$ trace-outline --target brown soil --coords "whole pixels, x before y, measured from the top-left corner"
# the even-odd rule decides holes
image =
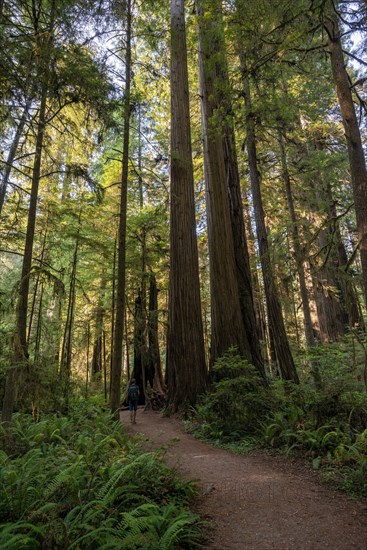
[[[206,548],[218,550],[236,549],[255,550],[367,550],[367,503],[354,501],[344,495],[318,483],[315,475],[300,461],[292,462],[284,457],[272,457],[257,452],[246,455],[237,455],[200,441],[185,432],[179,419],[164,418],[158,413],[138,410],[137,425],[130,425],[128,411],[121,411],[121,419],[131,433],[141,434],[146,447],[153,449],[162,447],[168,450],[166,455],[169,465],[175,467],[185,478],[198,480],[201,491],[196,508],[200,514],[213,521],[214,527]]]

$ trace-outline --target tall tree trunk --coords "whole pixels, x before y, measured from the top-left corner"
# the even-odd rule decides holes
[[[269,346],[269,340],[267,327],[265,305],[263,295],[263,291],[261,287],[258,273],[256,268],[257,260],[254,243],[255,239],[253,232],[250,211],[247,195],[244,205],[244,216],[248,238],[248,243],[249,257],[253,262],[255,266],[252,273],[252,287],[254,291],[254,303],[255,309],[256,325],[260,341],[263,341],[263,350],[262,354],[266,363],[270,361],[268,350]]]
[[[111,336],[110,343],[110,376],[112,371],[113,357],[114,334],[115,332],[115,321],[116,309],[115,305],[116,297],[116,274],[117,252],[117,237],[114,242],[113,268],[112,271],[112,285],[111,308],[111,329],[110,338]],[[111,375],[110,378],[111,381]]]
[[[282,169],[282,176],[286,194],[289,213],[291,221],[292,236],[297,272],[299,280],[304,322],[305,335],[307,346],[311,347],[315,345],[315,339],[313,333],[313,329],[306,282],[304,267],[304,261],[302,247],[300,240],[298,228],[298,223],[295,210],[290,178],[289,174],[283,135],[279,130],[278,136],[278,140],[280,152]]]
[[[224,109],[223,132],[222,142],[223,146],[225,167],[229,197],[230,213],[233,237],[234,249],[236,263],[240,305],[244,324],[250,347],[252,362],[256,367],[263,378],[266,379],[264,364],[261,351],[256,320],[249,255],[244,218],[244,211],[237,157],[234,127],[231,117],[232,107],[229,95],[230,86],[224,41],[220,41],[218,45],[222,50],[223,67],[219,74],[220,81],[217,77],[215,86],[224,91],[217,106],[218,110]],[[221,11],[221,3],[218,2],[217,22],[220,30],[223,30],[223,23]]]
[[[107,367],[106,346],[106,333],[104,330],[103,332],[102,342],[103,346],[103,372],[104,392],[104,397],[106,403],[107,401]]]
[[[36,141],[36,147],[33,166],[31,192],[28,216],[23,262],[16,309],[16,325],[14,337],[14,366],[10,371],[7,377],[5,388],[2,411],[2,422],[10,423],[16,395],[16,390],[19,368],[28,360],[27,335],[27,315],[29,292],[29,285],[32,262],[32,256],[35,228],[38,197],[38,191],[41,172],[41,161],[44,135],[46,120],[46,110],[48,87],[47,77],[43,82],[39,111]]]
[[[333,243],[333,261],[341,299],[345,323],[352,327],[358,327],[364,329],[364,321],[356,289],[351,277],[348,273],[349,262],[346,250],[341,235],[335,201],[333,197],[332,189],[329,180],[326,186],[326,195],[328,203],[329,231],[331,239]]]
[[[203,68],[204,72],[209,73],[208,66],[216,59],[215,70],[211,71],[213,79],[213,95],[212,102],[213,114],[220,119],[215,120],[222,136],[222,143],[232,231],[237,274],[240,306],[246,334],[248,338],[251,355],[251,361],[257,368],[264,379],[266,378],[256,323],[249,256],[244,218],[244,210],[238,165],[235,135],[232,115],[233,111],[230,96],[231,87],[229,77],[224,37],[224,27],[221,0],[210,1],[213,7],[208,14],[212,21],[201,24],[201,40],[206,46],[204,53],[207,58]],[[203,2],[200,8],[206,10]],[[214,41],[210,38],[214,31]]]
[[[164,393],[163,388],[163,379],[159,347],[158,334],[158,291],[155,277],[152,272],[150,275],[149,300],[148,333],[149,359],[149,369],[151,372],[150,379],[153,381],[152,386],[154,390],[160,394]]]
[[[171,0],[171,100],[170,183],[171,187],[170,210],[170,267],[167,348],[167,358],[169,401],[170,409],[174,412],[190,403],[195,403],[198,395],[204,390],[206,383],[206,371],[200,296],[198,254],[196,235],[195,205],[191,141],[185,20],[183,0]]]
[[[89,360],[90,340],[90,324],[88,321],[87,330],[87,347],[86,366],[86,375],[85,394],[86,399],[88,396],[89,373],[90,370],[89,365]]]
[[[69,387],[71,371],[72,347],[72,341],[74,318],[76,291],[76,278],[80,240],[81,218],[81,211],[80,209],[78,221],[78,229],[75,244],[73,258],[72,268],[70,276],[70,281],[68,302],[64,333],[61,356],[60,369],[60,376],[62,383],[64,386],[64,394],[68,399],[69,393]]]
[[[91,371],[93,376],[97,375],[101,375],[103,363],[103,324],[105,311],[104,307],[104,303],[106,284],[106,277],[104,269],[101,277],[98,303],[95,320],[95,332],[93,348],[92,365]]]
[[[134,368],[133,375],[139,387],[140,393],[139,401],[143,402],[146,394],[147,371],[148,353],[146,338],[146,315],[144,310],[142,297],[140,291],[138,296],[135,300],[134,319]]]
[[[4,170],[4,174],[0,186],[0,218],[5,200],[5,198],[13,163],[15,158],[21,136],[28,117],[28,114],[31,103],[31,99],[27,99],[26,104],[20,118],[14,137],[13,141],[9,150]]]
[[[324,343],[336,341],[342,337],[345,332],[344,317],[341,305],[341,291],[337,275],[335,261],[335,249],[333,243],[333,238],[330,232],[330,227],[321,227],[318,232],[317,238],[318,254],[313,263],[312,273],[315,298],[319,322],[320,334],[320,341]],[[323,182],[318,181],[311,184],[315,194],[316,204],[322,204],[326,199],[324,186]],[[318,215],[320,211],[317,205],[316,211]],[[326,211],[327,221],[330,214]]]
[[[125,307],[125,348],[124,367],[124,371],[126,374],[128,380],[130,380],[130,354],[129,333],[129,324],[128,307]]]
[[[332,71],[345,131],[348,150],[349,161],[357,224],[358,237],[362,271],[362,276],[365,304],[367,307],[367,189],[367,173],[366,162],[357,118],[354,105],[348,74],[346,70],[337,15],[333,14],[332,16],[326,17],[324,23],[328,36],[328,41]]]
[[[36,303],[37,299],[38,289],[41,280],[41,276],[46,248],[46,244],[48,229],[48,217],[47,215],[46,225],[42,245],[40,259],[39,271],[38,271],[34,287],[32,303],[29,319],[27,337],[27,346],[29,346],[30,338],[32,330],[33,320],[35,312]]]
[[[258,170],[256,145],[255,121],[251,102],[250,87],[245,56],[242,52],[240,57],[243,79],[245,104],[247,113],[246,118],[247,149],[255,217],[257,237],[264,284],[270,329],[272,334],[276,356],[282,378],[288,380],[299,383],[298,375],[295,367],[288,340],[284,324],[280,301],[275,283],[273,269],[271,263],[261,192],[261,178]]]
[[[298,277],[299,281],[303,315],[306,344],[308,348],[312,348],[317,344],[314,336],[309,299],[306,282],[304,263],[304,256],[300,239],[296,214],[293,197],[285,147],[282,133],[279,129],[278,136],[278,140],[281,158],[282,176],[285,188],[289,213],[291,221],[293,246]],[[321,387],[321,378],[319,370],[319,364],[315,361],[311,361],[311,369],[315,385],[319,388]]]
[[[30,277],[36,218],[39,184],[41,172],[41,162],[44,134],[46,119],[47,83],[45,82],[43,87],[40,105],[34,162],[33,168],[32,179],[31,193],[28,216],[28,222],[27,227],[22,269],[19,291],[16,316],[16,344],[17,348],[14,354],[19,358],[24,357],[28,357],[27,340],[27,314],[29,291]]]
[[[113,355],[111,369],[110,404],[111,412],[117,417],[120,404],[121,392],[122,352],[123,343],[124,323],[126,264],[126,227],[127,205],[127,197],[129,158],[130,123],[131,105],[131,25],[132,21],[131,4],[131,0],[127,0],[125,5],[126,23],[126,44],[125,67],[124,116],[123,147],[120,205],[118,239],[118,247],[117,276],[116,315],[113,348]]]
[[[352,327],[358,327],[363,330],[365,329],[365,325],[358,297],[355,286],[352,280],[352,276],[348,273],[349,261],[345,246],[342,239],[339,225],[337,221],[337,214],[334,200],[331,191],[330,185],[328,185],[329,211],[330,220],[333,220],[333,228],[337,259],[338,279],[342,294],[343,302],[343,306],[347,316],[347,323]]]
[[[44,284],[45,283],[41,282],[41,287],[38,308],[37,320],[36,327],[35,338],[35,342],[34,359],[36,363],[39,360],[40,356],[41,345],[42,323],[43,296],[44,292]]]
[[[220,39],[220,31],[216,13],[217,3],[213,13],[207,1],[196,0],[199,29],[199,61],[202,107],[207,212],[210,274],[211,310],[211,364],[231,347],[237,347],[243,357],[252,362],[252,353],[249,338],[256,338],[256,332],[250,335],[247,334],[242,314],[238,273],[227,183],[226,162],[222,140],[223,120],[218,119],[221,110],[219,90],[216,85],[217,78],[222,78],[223,64],[223,50]],[[239,208],[237,190],[233,195],[233,207]],[[231,147],[230,140],[226,138],[226,145]],[[236,245],[242,249],[239,237]],[[227,146],[227,161],[229,159]],[[234,151],[230,151],[231,158]]]

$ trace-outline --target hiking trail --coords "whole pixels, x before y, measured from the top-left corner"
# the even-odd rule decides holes
[[[152,450],[162,447],[167,449],[166,462],[177,470],[185,479],[197,479],[200,491],[194,510],[215,524],[205,548],[217,550],[367,550],[367,502],[357,502],[317,481],[317,475],[300,460],[293,461],[283,456],[269,456],[258,451],[247,455],[237,455],[196,439],[185,432],[181,422],[174,418],[166,418],[153,411],[138,409],[137,424],[131,425],[128,411],[121,411],[120,418],[130,434],[142,434],[144,447]]]

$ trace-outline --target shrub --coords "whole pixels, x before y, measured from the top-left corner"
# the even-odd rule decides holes
[[[210,390],[202,399],[197,409],[197,413],[200,424],[201,435],[213,438],[234,439],[257,433],[262,421],[269,413],[272,407],[273,395],[264,385],[255,367],[231,350],[216,362],[213,368],[213,378],[215,379]]]

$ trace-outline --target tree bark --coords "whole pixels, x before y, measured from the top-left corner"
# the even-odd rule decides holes
[[[348,150],[350,170],[354,199],[357,224],[358,237],[362,271],[362,276],[365,304],[367,307],[367,192],[367,169],[358,121],[355,110],[353,100],[348,74],[346,70],[337,15],[333,14],[332,16],[326,17],[324,23],[328,36],[328,41],[332,71],[344,127]]]
[[[231,347],[236,347],[241,355],[251,363],[253,359],[249,338],[256,338],[256,332],[251,335],[247,333],[242,314],[238,273],[239,267],[236,262],[236,256],[227,182],[229,175],[226,171],[226,161],[223,140],[223,118],[217,79],[223,80],[222,72],[225,65],[224,52],[220,37],[220,26],[218,22],[219,3],[215,3],[214,9],[207,1],[196,0],[199,30],[199,62],[202,108],[207,215],[210,271],[211,315],[211,365]],[[228,136],[226,136],[226,145],[227,161],[233,160],[234,150],[228,150],[232,145]],[[239,208],[238,190],[234,190],[232,179],[233,208]],[[243,235],[239,236],[236,229],[238,253],[243,253],[242,245],[244,241]]]
[[[139,402],[144,403],[145,402],[147,375],[148,353],[146,338],[146,317],[141,294],[139,291],[139,294],[135,300],[134,319],[134,365],[133,376],[135,379],[140,391]]]
[[[116,317],[114,331],[113,354],[111,369],[110,402],[111,411],[118,419],[118,411],[120,404],[121,394],[122,348],[123,343],[124,323],[126,264],[126,230],[128,177],[131,101],[131,22],[132,18],[131,7],[131,0],[127,0],[126,5],[126,45],[125,68],[124,121],[121,186],[120,209],[119,219],[118,242],[116,297]]]
[[[283,379],[299,383],[299,380],[289,345],[288,338],[286,332],[279,298],[274,279],[273,269],[271,263],[261,192],[261,178],[258,170],[256,144],[255,122],[250,93],[250,87],[246,65],[245,55],[241,53],[240,57],[244,88],[244,95],[246,110],[246,135],[249,167],[256,226],[256,230],[266,298],[269,323],[274,343],[275,352],[278,365]]]
[[[112,278],[111,313],[111,322],[110,345],[110,380],[111,378],[112,367],[113,361],[113,347],[114,341],[116,306],[115,308],[116,294],[116,275],[117,253],[117,237],[114,242],[113,266],[112,273]]]
[[[270,355],[267,350],[270,346],[266,318],[265,302],[258,274],[256,267],[257,261],[256,253],[254,244],[255,238],[253,233],[250,210],[247,195],[244,205],[244,216],[248,238],[248,242],[249,258],[252,258],[255,265],[252,275],[252,286],[254,293],[254,300],[256,321],[256,325],[260,342],[263,341],[263,349],[262,354],[266,363],[269,363],[270,359]]]
[[[148,335],[149,363],[149,369],[151,372],[150,378],[152,382],[152,387],[157,393],[162,394],[164,393],[163,386],[164,388],[160,356],[158,334],[158,290],[155,276],[151,272],[150,276],[149,297]]]
[[[334,342],[344,336],[346,319],[341,306],[341,290],[338,279],[337,272],[337,258],[329,223],[324,227],[322,226],[318,231],[317,237],[318,255],[312,263],[312,274],[315,298],[319,323],[320,335],[320,339],[322,343]],[[317,181],[310,184],[314,191],[316,204],[315,211],[318,216],[320,212],[319,204],[323,204],[327,198],[325,191],[325,184],[321,181]],[[329,222],[329,213],[326,209],[326,222]]]
[[[170,208],[170,267],[167,348],[167,360],[169,408],[174,412],[196,401],[198,395],[204,390],[206,383],[206,370],[200,296],[198,254],[196,231],[194,188],[191,141],[185,20],[183,0],[171,0],[171,102],[170,183],[171,187]]]
[[[88,393],[89,375],[89,370],[90,372],[89,365],[89,360],[90,340],[90,324],[88,321],[87,330],[87,344],[86,363],[86,369],[85,394],[86,400],[88,397]]]
[[[68,303],[62,348],[60,367],[60,376],[62,383],[64,386],[64,394],[67,399],[69,395],[69,387],[71,371],[72,349],[72,341],[74,317],[76,290],[76,277],[78,261],[78,256],[80,241],[81,215],[81,211],[80,209],[78,221],[78,229],[76,237],[71,274],[70,275],[70,282]]]
[[[333,228],[337,260],[336,258],[338,273],[338,280],[342,295],[343,307],[347,317],[346,321],[350,327],[356,327],[365,330],[365,325],[358,296],[356,290],[355,285],[352,279],[352,275],[348,273],[349,259],[341,235],[339,225],[337,222],[333,222],[333,226],[336,223],[335,227]],[[337,214],[334,201],[331,192],[330,186],[328,186],[329,198],[329,214],[331,220],[337,220]]]
[[[104,307],[104,303],[106,284],[106,277],[104,269],[101,277],[98,304],[95,319],[95,331],[93,349],[92,362],[92,366],[91,370],[92,376],[101,375],[103,366],[103,324],[105,311]]]
[[[15,158],[19,143],[24,127],[26,123],[31,102],[30,100],[27,100],[16,130],[13,141],[9,150],[4,171],[4,173],[0,187],[0,218],[1,216],[2,210],[5,200],[5,198],[13,163]]]
[[[304,324],[305,336],[307,348],[311,348],[315,346],[316,342],[313,331],[313,327],[305,274],[304,263],[304,256],[300,239],[298,227],[298,222],[295,209],[291,184],[283,135],[279,129],[278,136],[278,140],[280,152],[282,169],[282,176],[285,188],[289,213],[291,221],[293,245],[296,265],[300,288]],[[316,387],[321,388],[321,377],[317,361],[311,361],[311,370]]]
[[[279,130],[278,135],[278,141],[279,145],[282,169],[282,176],[286,194],[289,213],[291,222],[292,236],[297,272],[299,280],[304,322],[305,335],[307,346],[311,347],[315,345],[315,339],[313,333],[313,328],[310,309],[304,268],[302,246],[300,240],[298,228],[298,222],[295,210],[290,178],[289,174],[283,135]]]
[[[48,87],[48,80],[46,76],[43,81],[39,110],[36,140],[36,145],[32,175],[32,183],[25,243],[21,276],[18,293],[16,312],[16,324],[14,338],[14,350],[13,354],[14,366],[10,371],[6,381],[5,388],[2,411],[2,422],[10,423],[15,400],[17,381],[20,367],[26,363],[28,359],[27,336],[27,314],[29,294],[29,286],[32,262],[32,256],[35,228],[38,197],[38,191],[41,172],[41,163],[43,143],[46,120],[46,111]]]
[[[224,133],[223,141],[224,158],[229,198],[230,214],[233,237],[234,249],[237,272],[240,306],[245,329],[248,339],[251,355],[251,360],[265,381],[266,377],[261,351],[255,312],[249,256],[244,219],[244,211],[235,142],[235,136],[233,124],[229,122],[232,109],[228,96],[223,103],[226,107],[227,115],[223,129]],[[225,64],[222,81],[216,84],[225,89],[229,89],[229,81],[227,68]]]

